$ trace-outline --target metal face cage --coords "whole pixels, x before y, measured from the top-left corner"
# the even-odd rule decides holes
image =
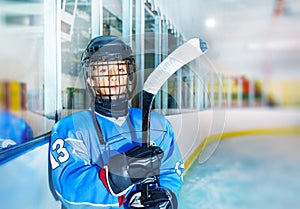
[[[87,64],[86,68],[88,84],[93,90],[94,96],[110,102],[115,101],[126,99],[130,99],[135,85],[135,73],[133,69],[135,69],[134,63],[132,59],[123,59],[125,60],[97,61],[91,61]]]

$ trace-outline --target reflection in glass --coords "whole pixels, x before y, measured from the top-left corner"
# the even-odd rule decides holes
[[[44,116],[44,97],[48,95],[44,95],[44,24],[44,3],[42,0],[30,1],[21,0],[17,1],[8,0],[0,2],[1,13],[0,20],[0,31],[1,35],[0,44],[0,66],[1,64],[0,73],[1,77],[0,84],[0,105],[1,119],[0,124],[1,128],[0,139],[3,146],[8,147],[13,144],[12,140],[17,144],[23,143],[31,139],[50,131],[54,121]]]
[[[81,55],[87,44],[91,38],[91,5],[91,0],[86,1],[84,0],[69,0],[65,1],[65,8],[73,8],[73,13],[69,15],[73,21],[69,22],[72,32],[67,36],[64,32],[66,29],[62,23],[62,39],[61,48],[62,52],[61,56],[62,60],[62,81],[61,85],[62,105],[63,110],[61,115],[62,117],[74,111],[77,111],[86,108],[87,103],[86,96],[85,87],[77,80],[80,76],[81,70]],[[62,16],[62,22],[65,21],[70,20],[70,18],[63,18],[67,16]]]
[[[122,37],[122,1],[120,0],[103,0],[103,35],[114,35],[112,36]]]

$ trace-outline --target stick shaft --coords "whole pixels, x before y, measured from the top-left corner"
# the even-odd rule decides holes
[[[150,75],[146,81],[142,93],[143,97],[142,110],[142,146],[150,147],[150,121],[152,105],[154,100],[155,96],[164,83],[168,80],[168,78],[183,66],[201,55],[206,52],[201,50],[200,45],[201,47],[201,41],[196,38],[190,40],[178,48],[174,51],[161,63],[158,66]],[[142,184],[141,199],[142,201],[148,199],[149,193],[149,186],[146,182],[146,184]]]
[[[151,109],[155,95],[143,90],[142,92],[143,96],[142,111],[142,140],[143,146],[149,146],[150,142],[150,121]]]

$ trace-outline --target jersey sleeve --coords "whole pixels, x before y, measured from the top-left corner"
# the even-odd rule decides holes
[[[101,168],[96,164],[91,163],[90,157],[84,142],[80,138],[78,133],[70,127],[65,127],[64,120],[55,125],[52,130],[51,140],[49,146],[49,150],[51,165],[51,178],[55,192],[59,198],[67,208],[96,208],[94,207],[110,208],[119,207],[118,197],[111,195],[106,189],[99,177],[99,171]]]
[[[178,197],[178,194],[183,182],[184,165],[181,154],[176,142],[173,129],[169,121],[167,119],[166,121],[166,131],[164,137],[160,142],[161,143],[157,146],[160,146],[164,152],[164,156],[162,162],[160,173],[160,185],[170,190]]]

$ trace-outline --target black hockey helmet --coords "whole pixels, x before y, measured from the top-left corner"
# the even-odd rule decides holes
[[[96,107],[97,112],[97,105],[102,108],[104,107],[110,109],[106,111],[110,117],[111,111],[115,114],[124,107],[128,106],[128,102],[131,98],[136,85],[136,71],[135,60],[132,55],[132,51],[130,46],[126,45],[122,40],[117,37],[113,36],[99,36],[92,39],[88,44],[84,52],[82,53],[81,60],[82,63],[87,87],[92,96],[92,99],[95,99]],[[104,67],[109,69],[111,65],[123,65],[126,64],[126,73],[127,77],[126,88],[124,92],[115,93],[101,94],[98,90],[102,88],[107,88],[107,86],[102,86],[100,85],[96,86],[92,85],[86,80],[93,80],[100,79],[101,75],[94,75],[93,70],[98,67]],[[113,75],[116,76],[121,76],[125,74],[123,74]],[[111,75],[102,75],[107,77]]]

